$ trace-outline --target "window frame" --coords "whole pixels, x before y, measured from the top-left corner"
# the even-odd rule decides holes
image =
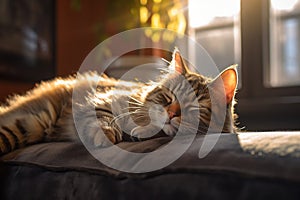
[[[270,46],[269,35],[270,31],[269,20],[270,0],[253,0],[249,1],[245,0],[241,0],[241,10],[240,14],[241,28],[241,46],[242,53],[241,60],[243,84],[237,95],[238,102],[237,107],[237,111],[240,116],[240,121],[244,120],[243,125],[245,125],[247,130],[247,125],[252,130],[291,130],[300,129],[300,123],[296,120],[300,118],[300,86],[270,87],[266,87],[264,83],[266,74],[268,73],[272,66],[270,66]]]

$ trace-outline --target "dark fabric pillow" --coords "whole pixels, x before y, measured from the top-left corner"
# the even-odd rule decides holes
[[[203,158],[199,158],[199,150],[204,141],[213,143],[218,135],[197,136],[191,145],[180,158],[166,167],[145,173],[130,173],[110,168],[93,157],[81,144],[69,142],[47,143],[39,144],[20,149],[2,157],[1,168],[1,190],[0,199],[7,199],[131,199],[212,199],[299,199],[300,195],[300,161],[296,150],[281,156],[279,152],[264,152],[262,147],[249,146],[250,142],[259,144],[258,139],[273,140],[268,142],[275,142],[272,133],[261,133],[260,137],[250,137],[245,133],[241,136],[234,134],[221,134],[212,150]],[[162,137],[140,142],[121,142],[118,147],[131,152],[150,152],[164,147],[170,142],[172,138]],[[127,163],[129,158],[123,157],[116,153],[112,154],[108,147],[105,152],[113,159]],[[180,146],[160,154],[160,159],[165,159],[171,156]],[[132,168],[137,168],[146,158],[148,154],[137,159],[132,161]],[[183,138],[178,145],[184,145],[185,139]]]

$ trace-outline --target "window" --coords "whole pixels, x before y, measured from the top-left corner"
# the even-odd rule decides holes
[[[218,66],[225,66],[232,63],[239,63],[241,67],[239,68],[242,79],[242,84],[239,89],[237,96],[238,101],[237,110],[239,117],[240,127],[246,127],[245,130],[291,130],[300,129],[300,73],[300,17],[299,0],[245,0],[226,2],[232,8],[238,7],[238,9],[231,9],[231,15],[217,14],[218,7],[226,10],[226,5],[218,5],[224,1],[210,0],[212,4],[217,6],[206,7],[205,14],[210,13],[214,15],[207,18],[206,23],[202,23],[196,24],[192,18],[199,19],[202,12],[198,10],[199,15],[193,15],[193,10],[197,11],[200,6],[200,1],[203,4],[208,1],[190,0],[190,7],[189,23],[192,35],[209,53]],[[195,9],[196,5],[191,5],[195,1],[199,3]]]
[[[280,0],[272,0],[270,8],[270,63],[271,68],[267,71],[266,78],[265,86],[276,87],[295,85],[300,85],[300,19],[300,1],[296,0],[278,1]]]
[[[208,1],[206,0],[190,0],[189,21],[189,30],[190,34],[208,53],[212,58],[216,65],[220,71],[233,64],[240,64],[241,58],[240,23],[239,16],[240,4],[240,0],[229,0],[225,1],[213,0]],[[240,67],[238,70],[240,71]]]

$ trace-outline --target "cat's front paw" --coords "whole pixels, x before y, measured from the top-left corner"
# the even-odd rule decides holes
[[[170,124],[176,128],[177,129],[178,129],[180,125],[181,119],[180,117],[175,117],[170,120]]]
[[[169,136],[175,136],[175,135],[177,132],[179,128],[180,124],[180,119],[181,121],[180,117],[175,117],[171,119],[169,123],[170,124],[165,124],[163,128],[164,133]]]
[[[141,139],[145,139],[150,138],[154,136],[160,132],[161,130],[161,128],[157,126],[153,125],[150,125],[146,126],[139,126],[132,129],[130,135],[135,138]]]

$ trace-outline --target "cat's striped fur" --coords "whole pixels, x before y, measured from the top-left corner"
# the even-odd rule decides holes
[[[104,75],[100,76],[94,73],[88,73],[77,77],[73,76],[64,79],[60,78],[47,82],[42,83],[34,89],[21,96],[14,96],[8,99],[6,103],[0,107],[0,154],[4,154],[27,145],[47,141],[78,140],[77,132],[84,133],[88,139],[96,146],[106,146],[107,142],[118,143],[124,139],[124,129],[129,130],[131,135],[138,137],[148,132],[155,132],[160,125],[165,135],[175,135],[181,122],[181,111],[186,110],[187,115],[193,118],[197,117],[199,121],[198,132],[205,134],[210,123],[216,127],[221,127],[222,132],[235,132],[233,107],[234,95],[237,81],[236,70],[231,67],[224,71],[219,77],[224,81],[226,99],[226,114],[225,123],[217,121],[211,123],[212,115],[218,116],[218,113],[211,113],[212,101],[208,89],[208,85],[214,85],[214,80],[208,78],[201,75],[189,72],[178,50],[175,49],[170,67],[177,70],[170,70],[168,74],[163,76],[160,82],[151,84],[124,82],[110,78]],[[82,95],[87,94],[86,91],[94,87],[98,88],[86,100],[75,105],[77,114],[80,118],[75,129],[72,105],[72,95],[74,88],[84,91]],[[224,90],[214,87],[215,93],[223,93]],[[179,104],[176,95],[184,96]],[[112,101],[116,102],[114,109],[114,115],[112,111]],[[93,112],[96,112],[97,122],[93,118]],[[183,77],[187,81],[182,81],[179,77]],[[189,124],[184,124],[188,131]],[[198,105],[192,105],[193,100]],[[219,112],[218,104],[215,110]],[[153,125],[148,125],[152,119]],[[129,122],[131,117],[134,123]],[[189,86],[193,90],[187,90]],[[100,128],[106,135],[101,133]],[[162,105],[157,107],[152,105]]]

